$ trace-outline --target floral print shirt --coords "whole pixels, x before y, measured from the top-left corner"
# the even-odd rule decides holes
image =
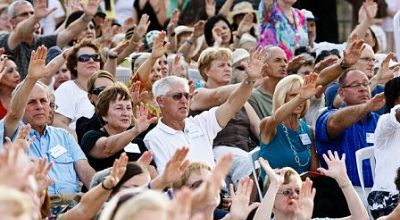
[[[260,1],[259,10],[261,18],[260,27],[260,37],[258,43],[260,47],[264,47],[270,45],[278,46],[284,50],[288,59],[290,59],[293,57],[295,49],[299,47],[308,45],[307,24],[306,18],[301,11],[295,8],[292,8],[292,13],[294,17],[294,22],[295,23],[291,24],[285,14],[281,10],[278,6],[276,0],[274,2],[271,8],[268,12],[264,12],[264,1]]]

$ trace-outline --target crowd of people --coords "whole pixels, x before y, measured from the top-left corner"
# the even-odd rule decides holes
[[[400,33],[400,1],[363,0],[354,10],[358,11],[358,22],[345,43],[316,42],[316,18],[311,11],[295,7],[297,0],[226,1],[206,0],[34,0],[12,0],[0,3],[0,218],[28,220],[47,219],[86,219],[115,220],[138,219],[184,220],[194,219],[257,220],[274,219],[278,220],[335,219],[363,220],[372,219],[400,219],[400,166],[398,144],[400,140],[400,51],[393,51]],[[362,165],[362,180],[357,168],[356,151],[372,146],[376,167],[365,160]],[[376,25],[381,23],[383,14],[386,27],[394,27],[380,32]]]

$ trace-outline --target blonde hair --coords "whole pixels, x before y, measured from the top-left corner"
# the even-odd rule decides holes
[[[289,167],[285,167],[281,169],[285,169],[284,178],[283,185],[288,184],[290,183],[291,179],[291,177],[295,176],[296,177],[300,178],[299,174],[293,168]],[[267,192],[270,185],[270,181],[267,177],[264,183],[264,187],[263,185],[264,192]]]
[[[25,215],[31,216],[33,217],[35,210],[34,211],[34,206],[32,198],[26,194],[13,188],[5,186],[0,186],[0,208],[4,204],[11,205],[11,203],[13,208],[10,212],[11,215],[15,217],[19,217]],[[4,213],[2,213],[3,218],[4,217]]]
[[[200,54],[200,56],[198,62],[198,69],[202,77],[206,82],[208,78],[205,72],[210,68],[211,64],[212,61],[220,59],[228,60],[230,63],[232,59],[232,53],[230,49],[224,48],[219,47],[219,48],[210,47],[206,49]]]
[[[187,184],[187,182],[191,174],[195,173],[200,174],[201,170],[206,170],[211,171],[211,167],[201,162],[192,162],[187,168],[182,175],[177,181],[173,183],[173,190],[176,191],[180,189]]]
[[[273,97],[273,113],[275,113],[279,107],[280,108],[284,103],[285,105],[285,100],[288,93],[289,92],[296,88],[301,88],[301,87],[304,83],[304,81],[302,77],[298,75],[290,75],[280,80],[275,89]],[[310,100],[307,100],[303,110],[302,111],[300,115],[300,118],[304,117],[308,109],[310,104]]]

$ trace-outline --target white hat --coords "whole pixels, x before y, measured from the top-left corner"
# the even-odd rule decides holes
[[[255,37],[248,33],[244,33],[241,37],[239,43],[242,44],[248,42],[250,42],[257,43],[257,39]]]
[[[301,10],[305,17],[307,21],[310,20],[316,20],[316,19],[312,12],[308,10],[304,9]]]
[[[240,48],[236,49],[233,53],[232,58],[232,65],[234,66],[240,62],[241,61],[245,59],[250,57],[250,55],[248,51],[242,48]]]
[[[191,32],[189,33],[193,32],[193,28],[187,26],[181,25],[179,26],[177,26],[174,30],[175,36],[177,36],[181,34],[187,32]]]

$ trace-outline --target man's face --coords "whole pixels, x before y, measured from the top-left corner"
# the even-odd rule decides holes
[[[307,23],[308,38],[310,42],[311,41],[314,42],[316,38],[316,24],[314,20],[308,20]]]
[[[49,117],[50,107],[50,103],[49,99],[48,94],[45,90],[41,85],[36,84],[32,90],[28,98],[28,102],[26,107],[24,116],[23,117],[23,122],[31,124],[32,128],[37,129],[38,127],[42,127],[45,126],[48,121]]]
[[[339,90],[340,95],[348,106],[360,104],[365,103],[371,98],[371,94],[369,85],[369,81],[366,75],[366,74],[361,71],[357,70],[353,70],[348,73],[344,84]]]
[[[281,79],[287,76],[287,64],[288,62],[285,54],[283,50],[277,47],[271,49],[271,56],[265,61],[268,65],[267,72],[267,76],[271,77],[272,78]]]
[[[158,97],[157,100],[162,112],[163,117],[167,117],[172,118],[177,121],[182,121],[187,117],[189,110],[190,99],[188,90],[186,90],[185,86],[177,83],[172,85],[170,90],[166,95]]]
[[[356,69],[360,70],[366,74],[369,79],[373,77],[374,75],[374,70],[376,59],[375,61],[374,52],[373,50],[369,45],[365,44],[364,43],[365,47],[361,54],[360,58],[352,67]]]
[[[17,13],[13,16],[15,17],[10,18],[10,21],[12,25],[14,28],[21,22],[27,19],[34,14],[34,8],[29,4],[22,4],[24,5],[19,5],[15,7],[15,12]]]

